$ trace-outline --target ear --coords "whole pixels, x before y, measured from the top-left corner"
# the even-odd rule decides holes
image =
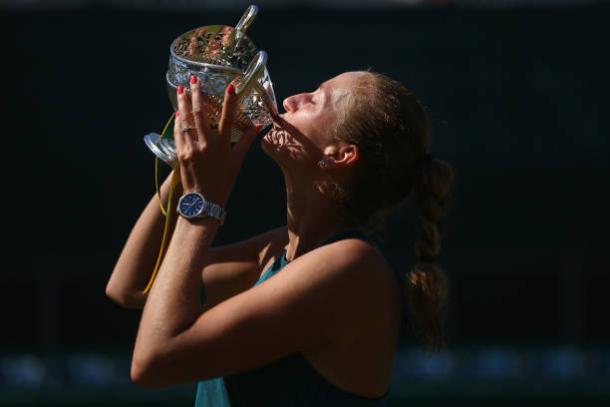
[[[327,168],[336,168],[354,165],[360,158],[359,148],[357,145],[343,142],[325,148],[324,153],[324,160],[326,163]]]

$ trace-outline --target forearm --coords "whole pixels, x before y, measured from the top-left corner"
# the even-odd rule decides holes
[[[219,226],[217,220],[210,218],[199,219],[194,222],[179,218],[167,252],[155,282],[148,296],[142,315],[134,349],[134,363],[147,364],[162,352],[171,349],[171,340],[189,328],[201,313],[202,307],[200,300],[201,270],[204,265],[209,250]]]
[[[146,300],[146,295],[143,291],[147,285],[152,274],[161,245],[166,220],[161,211],[158,197],[156,193],[151,199],[139,217],[130,234],[108,282],[106,289],[107,295],[123,305],[132,308],[141,308]],[[166,209],[173,172],[165,181],[160,189],[162,201]],[[177,214],[172,212],[168,240],[171,236],[176,220]],[[173,194],[173,206],[174,208],[181,191],[179,184]]]

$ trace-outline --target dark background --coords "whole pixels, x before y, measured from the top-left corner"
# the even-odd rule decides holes
[[[583,376],[602,385],[570,392],[573,397],[593,397],[599,389],[610,388],[610,326],[608,322],[610,275],[609,203],[610,150],[607,94],[610,89],[609,6],[493,9],[442,8],[362,10],[263,9],[248,34],[270,55],[269,68],[279,102],[291,94],[315,89],[319,83],[344,71],[372,68],[406,83],[428,107],[433,127],[432,153],[453,165],[457,175],[453,201],[446,224],[441,261],[451,280],[452,290],[447,318],[449,353],[491,348],[538,354],[535,349],[565,349],[587,356]],[[29,354],[45,365],[43,391],[71,384],[63,364],[66,356],[80,352],[130,357],[140,312],[121,309],[104,296],[105,285],[133,223],[154,192],[153,157],[141,140],[150,131],[160,132],[171,110],[164,83],[169,44],[175,37],[193,27],[215,23],[234,25],[241,12],[153,12],[92,8],[57,11],[1,11],[0,25],[4,39],[2,113],[4,183],[3,264],[0,275],[2,324],[0,348],[4,357]],[[227,207],[229,215],[214,244],[219,245],[248,237],[285,223],[285,195],[281,172],[254,142]],[[391,218],[386,239],[380,243],[390,262],[401,269],[412,264],[416,229],[414,209],[408,203]],[[11,382],[6,363],[0,366],[0,387],[21,401],[32,387],[20,387]],[[405,350],[417,349],[417,343],[407,334],[400,344]],[[429,397],[410,401],[442,400],[446,393],[430,391]],[[508,398],[513,393],[498,391],[488,397]],[[192,404],[190,389],[185,392],[183,406]]]

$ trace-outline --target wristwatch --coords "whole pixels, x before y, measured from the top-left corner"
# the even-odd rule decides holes
[[[182,216],[188,219],[211,217],[218,219],[223,226],[226,215],[226,211],[218,205],[206,200],[201,193],[195,192],[190,192],[181,196],[177,205],[177,212]]]

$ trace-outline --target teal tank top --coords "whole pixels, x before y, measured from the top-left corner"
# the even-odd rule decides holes
[[[382,397],[373,399],[359,396],[347,392],[330,383],[314,369],[300,352],[296,352],[288,356],[252,370],[198,382],[195,403],[195,407],[223,407],[262,406],[384,406],[388,403],[389,389]],[[285,251],[263,274],[255,285],[260,284],[277,273],[288,264]],[[326,240],[322,245],[346,238],[358,238],[370,241],[362,232],[355,230],[340,233]],[[205,299],[205,291],[202,291],[202,299]]]

